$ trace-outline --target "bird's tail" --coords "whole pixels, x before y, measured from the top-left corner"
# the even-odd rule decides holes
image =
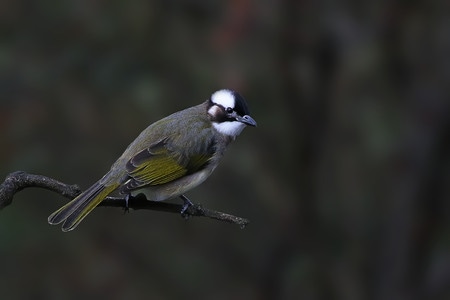
[[[99,181],[93,185],[74,199],[53,213],[48,218],[49,224],[55,225],[64,222],[62,226],[62,231],[66,232],[72,230],[104,199],[120,185],[116,184],[106,186]]]

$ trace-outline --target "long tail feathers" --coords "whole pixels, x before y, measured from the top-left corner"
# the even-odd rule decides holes
[[[55,225],[64,222],[62,226],[62,231],[66,232],[72,230],[106,197],[118,187],[118,184],[106,186],[97,182],[88,189],[71,201],[50,215],[48,219],[49,224]]]

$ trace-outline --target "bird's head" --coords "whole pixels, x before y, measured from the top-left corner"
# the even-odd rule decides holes
[[[207,111],[214,128],[220,133],[234,138],[240,134],[241,132],[247,125],[255,127],[257,124],[255,120],[249,115],[250,113],[246,101],[241,95],[234,91],[225,89],[214,92],[210,97]]]

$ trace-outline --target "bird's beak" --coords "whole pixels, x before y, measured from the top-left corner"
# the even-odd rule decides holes
[[[236,120],[247,125],[251,126],[256,127],[257,125],[256,121],[250,116],[249,115],[245,115],[243,116],[238,116],[237,115]]]

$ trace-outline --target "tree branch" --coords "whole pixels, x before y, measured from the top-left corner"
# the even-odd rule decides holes
[[[79,195],[83,191],[76,185],[71,185],[63,183],[47,176],[31,174],[21,171],[17,171],[10,174],[6,177],[4,182],[0,184],[0,210],[11,204],[16,193],[28,187],[34,187],[43,188],[59,194],[67,198],[72,199]],[[98,205],[100,206],[117,207],[125,209],[131,208],[135,210],[142,209],[159,211],[176,213],[180,214],[183,205],[165,202],[149,201],[143,193],[136,196],[130,197],[127,205],[125,198],[115,197],[108,197]],[[205,208],[199,204],[195,204],[187,209],[184,213],[185,217],[196,216],[201,216],[239,225],[242,229],[249,224],[249,220],[225,213]]]

